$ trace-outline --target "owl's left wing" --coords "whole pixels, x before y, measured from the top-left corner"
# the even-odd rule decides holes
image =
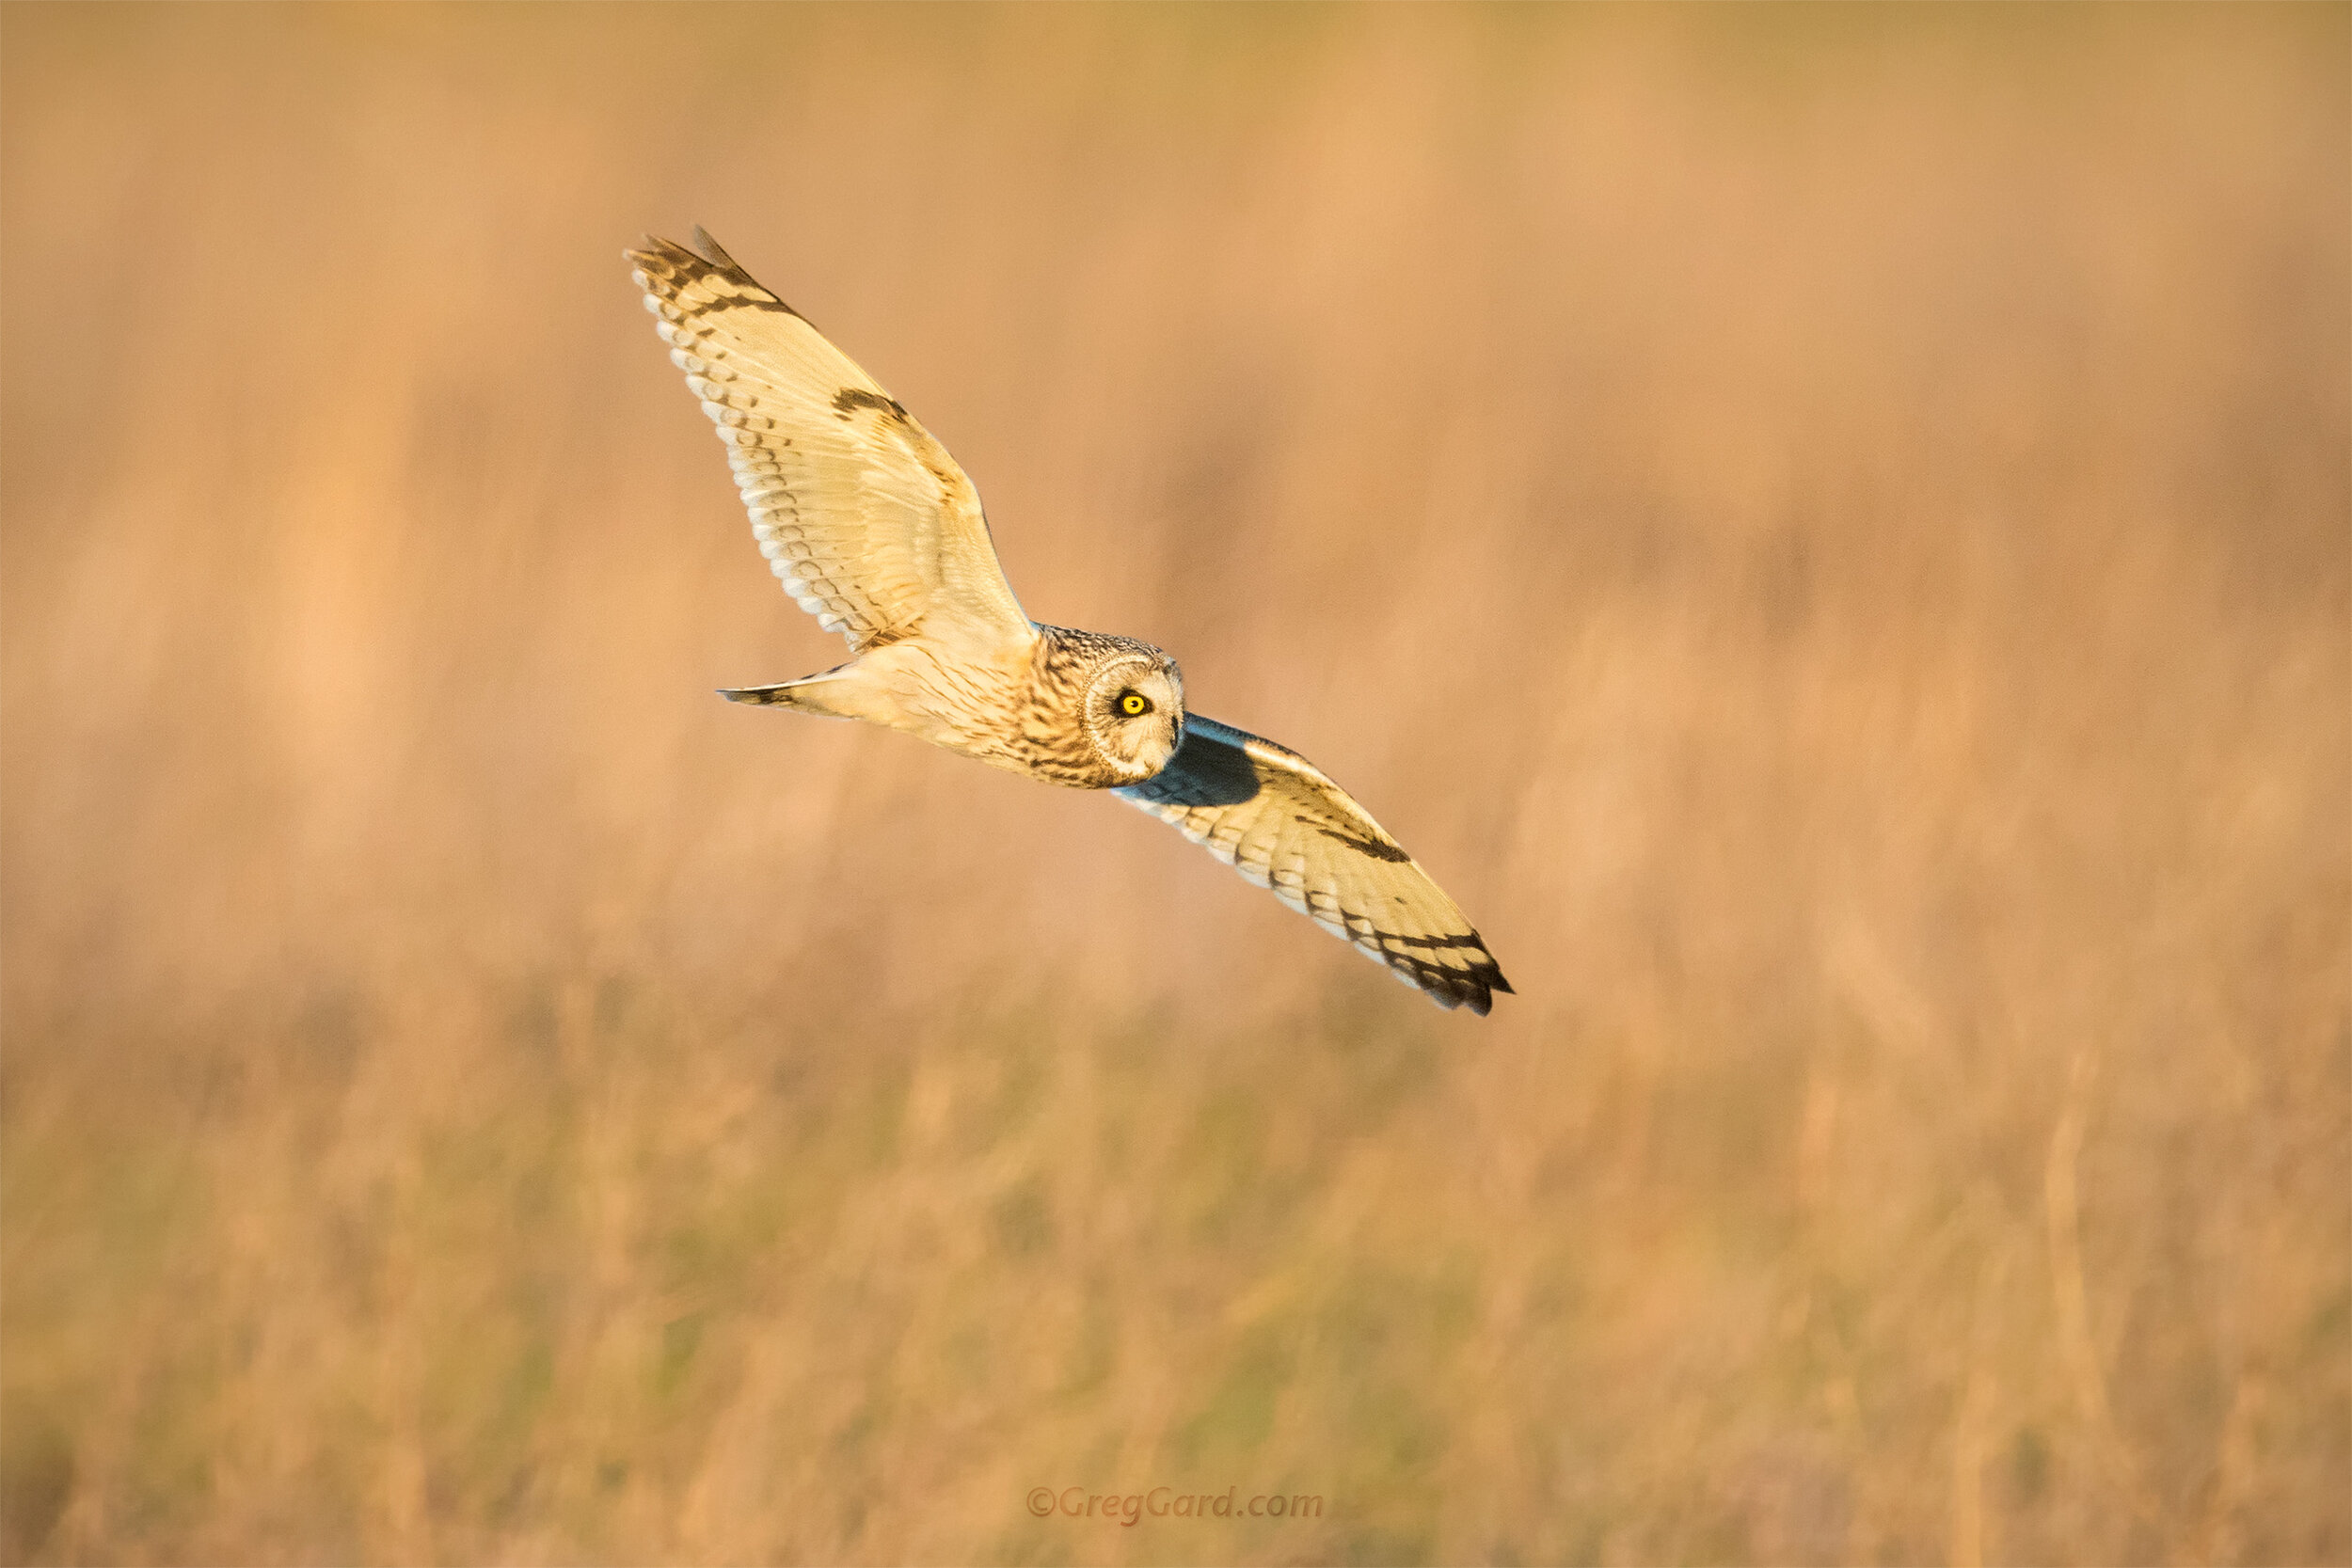
[[[795,600],[860,653],[914,636],[978,647],[1026,646],[1036,635],[1009,588],[991,540],[977,488],[940,443],[876,381],[697,229],[695,248],[651,237],[628,253],[659,330],[723,441],[762,552]]]
[[[1400,979],[1427,992],[1443,1008],[1466,1005],[1482,1017],[1490,1011],[1492,991],[1512,991],[1490,952],[1453,901],[1383,829],[1326,774],[1293,751],[1214,721],[1187,714],[1182,744],[1166,768],[1149,780],[1115,793],[1167,821],[1242,875],[1388,966]]]

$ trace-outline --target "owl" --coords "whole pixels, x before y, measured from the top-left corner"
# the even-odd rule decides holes
[[[1512,990],[1477,931],[1406,851],[1330,778],[1293,750],[1187,710],[1183,674],[1173,657],[1141,641],[1032,623],[1006,581],[974,483],[906,408],[697,228],[694,248],[650,237],[626,254],[658,330],[723,443],[761,552],[798,604],[848,641],[849,661],[794,681],[721,691],[733,701],[882,725],[1011,772],[1072,788],[1104,790],[1165,821],[1250,880],[1361,950],[1444,1007],[1488,1013],[1494,992]]]

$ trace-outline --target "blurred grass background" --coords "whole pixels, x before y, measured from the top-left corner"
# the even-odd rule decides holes
[[[36,1561],[2342,1561],[2352,1555],[2352,119],[2345,8],[1583,9],[7,8],[4,51],[1,762],[0,1545]],[[1200,710],[1296,745],[1353,788],[1471,911],[1519,988],[1486,1022],[1438,1012],[1140,815],[861,730],[728,707],[711,688],[800,675],[841,657],[762,572],[714,443],[633,297],[619,247],[700,221],[917,411],[976,477],[1027,610],[1169,647]],[[1028,1516],[1032,1486],[1321,1494],[1319,1519],[1118,1525]]]

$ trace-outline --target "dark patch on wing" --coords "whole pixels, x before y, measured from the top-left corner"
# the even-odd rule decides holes
[[[1122,791],[1151,801],[1190,807],[1232,806],[1255,799],[1262,786],[1254,765],[1243,748],[1214,739],[1200,730],[1188,726],[1176,752],[1161,772],[1143,784]]]
[[[720,303],[727,309],[747,309],[783,314],[799,318],[799,313],[780,299],[763,294],[759,296],[737,295]]]
[[[1383,942],[1391,942],[1423,949],[1474,949],[1485,952],[1483,941],[1475,931],[1460,935],[1420,937],[1382,931],[1376,933]]]
[[[1348,833],[1339,830],[1317,826],[1316,831],[1321,835],[1343,844],[1369,857],[1390,863],[1405,863],[1411,859],[1409,853],[1398,846]]]
[[[883,412],[902,421],[907,418],[906,409],[895,400],[862,388],[847,388],[837,391],[831,404],[846,419],[851,410],[863,407]]]

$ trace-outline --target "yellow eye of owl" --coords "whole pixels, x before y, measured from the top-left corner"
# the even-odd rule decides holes
[[[1130,690],[1120,694],[1118,705],[1120,713],[1129,717],[1139,716],[1151,711],[1151,703],[1139,693]]]

